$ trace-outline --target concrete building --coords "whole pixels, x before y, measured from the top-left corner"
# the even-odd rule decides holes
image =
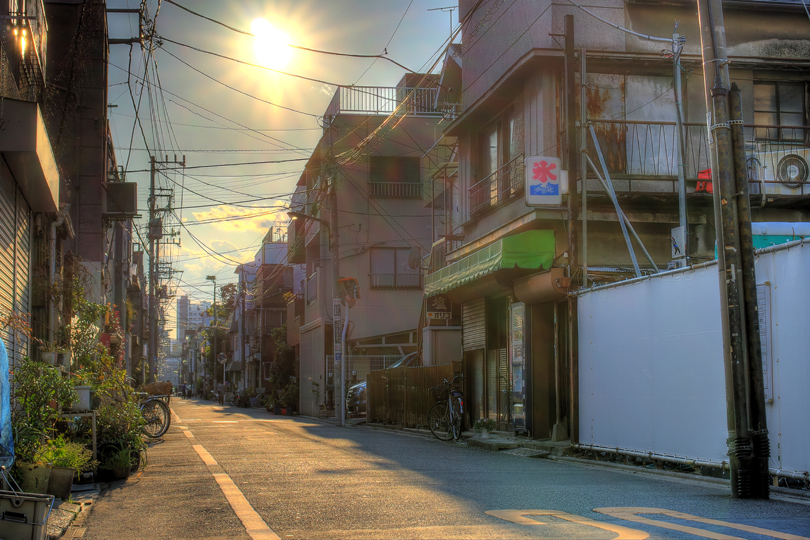
[[[714,259],[715,226],[700,33],[694,2],[601,1],[581,9],[572,2],[539,1],[527,4],[459,0],[463,46],[455,48],[463,74],[456,88],[462,88],[463,111],[443,132],[457,141],[457,169],[436,176],[445,188],[448,227],[444,239],[434,246],[431,272],[426,278],[425,295],[451,305],[452,322],[461,325],[467,404],[471,422],[483,416],[498,421],[499,428],[540,438],[566,439],[576,427],[577,397],[576,301],[568,295],[578,289]],[[798,2],[726,2],[725,19],[730,77],[741,89],[753,220],[761,222],[807,222],[810,196],[807,91],[810,72],[806,15]],[[678,20],[677,32],[687,40],[671,39]],[[652,41],[643,36],[660,36],[664,40]]]
[[[290,227],[290,263],[305,265],[301,313],[295,313],[299,322],[301,413],[315,414],[334,405],[338,371],[334,362],[334,344],[344,329],[333,324],[334,275],[356,282],[359,299],[348,307],[348,325],[346,329],[347,378],[363,379],[365,373],[417,349],[419,320],[422,302],[422,277],[419,268],[408,264],[411,253],[427,253],[433,238],[430,209],[425,207],[420,159],[436,140],[436,128],[443,117],[435,105],[437,93],[436,77],[413,74],[404,77],[395,88],[339,88],[325,114],[324,134],[300,178],[291,207],[300,214]],[[330,239],[336,241],[336,250],[330,249]],[[338,261],[332,260],[332,251],[338,252]]]

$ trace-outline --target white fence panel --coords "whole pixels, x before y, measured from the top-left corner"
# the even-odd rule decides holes
[[[758,257],[756,268],[760,293],[766,296],[766,309],[761,311],[760,319],[765,321],[765,330],[770,332],[770,339],[766,341],[763,357],[767,383],[772,384],[772,389],[767,396],[773,399],[766,404],[771,452],[770,468],[803,472],[810,471],[810,363],[810,283],[810,243],[803,244],[762,253]]]
[[[716,264],[699,268],[678,271],[584,292],[578,296],[579,340],[580,443],[713,462],[727,461],[727,431],[718,270]],[[810,470],[810,392],[810,363],[806,354],[810,347],[810,286],[807,282],[810,271],[810,244],[805,243],[758,254],[756,266],[760,295],[766,300],[760,307],[763,324],[764,360],[769,400],[767,408],[771,447],[770,468],[804,472]]]

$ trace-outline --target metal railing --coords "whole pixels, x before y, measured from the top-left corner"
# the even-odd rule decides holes
[[[524,156],[520,154],[491,174],[469,188],[470,206],[471,214],[475,215],[502,205],[523,193],[525,186]]]
[[[366,379],[368,374],[375,370],[382,370],[386,369],[395,362],[401,359],[401,356],[393,355],[347,355],[346,373],[347,379],[347,389],[352,380],[361,381]],[[327,372],[337,376],[335,369],[333,355],[327,355]]]
[[[422,184],[415,182],[370,182],[370,195],[374,198],[421,199]]]
[[[354,86],[352,87],[340,87],[336,92],[325,113],[327,119],[342,113],[358,113],[371,115],[384,114],[389,114],[425,116],[441,116],[444,111],[435,109],[434,105],[439,88],[387,87],[368,87]]]
[[[318,274],[317,269],[312,275],[307,278],[306,283],[306,299],[307,305],[310,305],[317,301],[317,292],[318,288],[317,284],[318,280]]]
[[[614,187],[619,191],[661,191],[665,188],[650,182],[672,182],[669,188],[675,193],[679,159],[677,153],[677,129],[674,122],[599,121],[589,121],[593,126],[611,176],[616,182]],[[749,125],[744,127],[745,149],[752,192],[773,191],[768,185],[778,185],[801,194],[809,193],[807,184],[810,159],[810,128],[802,126]],[[684,176],[687,181],[696,181],[711,168],[706,124],[683,124],[684,153]],[[596,156],[593,142],[589,140],[588,153]],[[795,194],[787,191],[782,190],[782,194]]]
[[[372,273],[370,276],[370,287],[373,289],[422,289],[422,277],[421,273],[409,273],[387,274]]]

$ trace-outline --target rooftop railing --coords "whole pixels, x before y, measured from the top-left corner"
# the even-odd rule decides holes
[[[348,114],[386,115],[390,114],[422,116],[441,116],[444,111],[435,107],[438,88],[387,87],[339,87],[325,113],[326,118],[331,118],[339,114]]]

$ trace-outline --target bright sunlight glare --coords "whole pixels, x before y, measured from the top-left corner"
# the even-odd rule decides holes
[[[290,60],[292,56],[292,49],[289,45],[289,38],[287,34],[271,25],[267,20],[259,18],[253,21],[251,27],[251,31],[255,37],[254,51],[259,64],[268,67],[278,69],[284,67]]]

